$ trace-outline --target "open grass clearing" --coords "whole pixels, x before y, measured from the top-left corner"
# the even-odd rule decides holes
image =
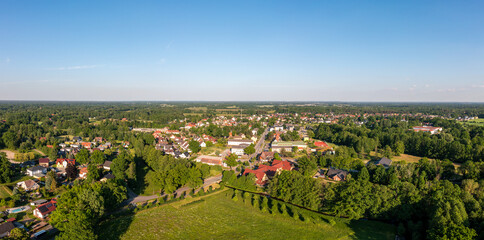
[[[190,107],[185,109],[192,111],[198,111],[196,112],[200,111],[204,111],[203,112],[207,111],[208,108],[206,107]]]
[[[0,185],[0,198],[7,198],[11,196],[12,196],[12,192],[8,187],[4,185]]]
[[[195,199],[191,204],[177,205],[178,209],[172,203],[140,211],[134,215],[121,217],[100,224],[100,239],[122,239],[126,240],[137,239],[394,239],[395,237],[393,225],[372,221],[354,221],[326,216],[315,213],[307,221],[295,220],[291,217],[278,214],[273,215],[255,208],[240,199],[236,202],[227,197],[225,191]],[[300,208],[299,212],[307,216],[311,216]]]
[[[476,119],[472,120],[464,121],[460,122],[461,123],[465,125],[471,125],[484,126],[484,119]]]
[[[201,154],[204,155],[210,155],[217,156],[227,149],[228,149],[227,147],[214,145],[214,146],[209,147],[205,147],[201,149]]]
[[[183,113],[184,116],[201,116],[204,114],[198,113]]]

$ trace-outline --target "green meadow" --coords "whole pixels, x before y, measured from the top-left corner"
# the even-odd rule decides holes
[[[379,222],[363,220],[355,221],[326,216],[297,208],[300,218],[296,221],[292,216],[292,208],[287,215],[282,215],[280,211],[275,214],[264,212],[239,198],[237,201],[232,200],[227,191],[222,191],[191,202],[189,199],[140,211],[133,215],[121,217],[102,223],[99,229],[100,234],[99,239],[122,239],[126,240],[143,239],[395,239],[395,226]]]

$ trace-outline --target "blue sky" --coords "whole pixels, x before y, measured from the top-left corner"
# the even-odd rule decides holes
[[[18,1],[4,0],[0,5],[0,100],[143,100],[292,101],[445,101],[484,102],[484,1],[200,1]]]

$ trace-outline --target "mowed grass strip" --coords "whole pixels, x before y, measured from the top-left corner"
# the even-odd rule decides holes
[[[0,188],[0,198],[7,198],[11,196],[12,196],[12,192],[7,186],[3,185],[1,185]]]
[[[198,201],[176,209],[169,204],[141,211],[134,215],[122,217],[103,223],[99,229],[100,234],[99,239],[123,239],[127,240],[136,239],[271,239],[394,239],[395,237],[393,225],[372,221],[352,221],[320,215],[313,220],[308,222],[296,220],[289,216],[284,216],[280,213],[273,215],[267,212],[263,212],[244,202],[240,199],[236,202],[226,195],[225,191],[201,198],[205,201]],[[329,224],[330,220],[335,220],[334,226]]]

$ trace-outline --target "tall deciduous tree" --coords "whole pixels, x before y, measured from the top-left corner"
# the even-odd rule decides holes
[[[245,148],[244,149],[244,153],[248,155],[250,155],[254,153],[255,153],[255,149],[254,144],[251,144]]]
[[[237,162],[238,156],[237,155],[233,153],[226,157],[225,163],[228,165],[226,166],[228,166],[232,168],[232,167],[237,166],[238,163]]]
[[[85,164],[88,163],[89,157],[89,151],[86,149],[81,149],[75,156],[76,161],[81,164]]]
[[[94,164],[100,165],[104,163],[106,159],[106,158],[103,152],[99,151],[100,150],[95,150],[91,155],[91,163]]]
[[[77,167],[72,164],[69,163],[66,168],[66,175],[68,179],[73,180],[77,178],[78,176],[78,171]]]
[[[45,188],[48,190],[55,190],[57,186],[57,180],[56,173],[53,171],[49,171],[46,176],[45,184]]]

